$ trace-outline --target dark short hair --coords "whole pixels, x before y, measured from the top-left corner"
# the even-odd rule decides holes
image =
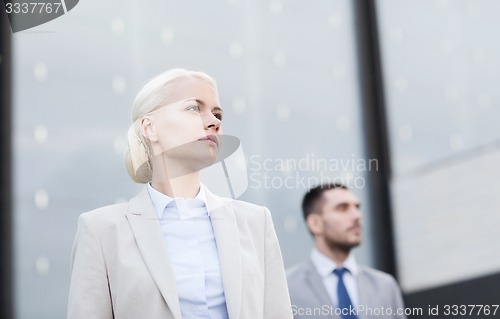
[[[318,207],[316,207],[321,198],[322,195],[325,191],[333,189],[343,189],[348,190],[349,188],[343,184],[337,183],[330,183],[328,184],[322,184],[314,187],[309,190],[304,196],[302,203],[302,208],[304,220],[307,220],[307,217]]]

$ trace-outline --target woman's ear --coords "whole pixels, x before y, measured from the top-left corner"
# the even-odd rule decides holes
[[[158,139],[154,125],[153,121],[152,120],[149,116],[145,116],[141,119],[140,126],[140,130],[142,135],[152,142],[158,140]]]
[[[311,213],[311,214],[307,216],[307,218],[306,223],[308,228],[313,235],[318,235],[322,234],[323,230],[323,224],[322,219],[320,214],[316,213]]]

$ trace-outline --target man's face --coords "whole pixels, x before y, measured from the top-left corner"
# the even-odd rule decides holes
[[[316,225],[312,231],[318,240],[323,240],[331,249],[340,249],[348,251],[352,248],[358,246],[361,241],[361,227],[360,223],[361,219],[360,204],[356,196],[351,191],[344,189],[339,188],[327,190],[323,194],[322,199],[318,206],[319,214],[312,214],[309,216],[316,215]]]

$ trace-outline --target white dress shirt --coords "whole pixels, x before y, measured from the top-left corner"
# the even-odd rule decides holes
[[[156,190],[148,182],[148,191],[160,219],[160,222],[176,281],[182,319],[228,319],[228,315],[220,270],[218,252],[209,212],[207,208],[204,188],[201,184],[199,194],[193,199],[187,198],[172,198]]]
[[[354,255],[351,253],[342,265],[338,265],[329,258],[321,253],[316,249],[312,249],[311,258],[313,264],[321,277],[326,290],[329,295],[333,305],[337,306],[338,304],[337,287],[339,278],[334,272],[333,274],[334,269],[343,267],[349,270],[344,273],[343,280],[354,308],[359,305],[358,292],[356,281],[356,277],[358,273],[358,267]]]

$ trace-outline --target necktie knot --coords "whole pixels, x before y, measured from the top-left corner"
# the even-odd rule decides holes
[[[341,279],[346,271],[348,271],[347,269],[342,267],[343,268],[336,268],[333,272]]]

